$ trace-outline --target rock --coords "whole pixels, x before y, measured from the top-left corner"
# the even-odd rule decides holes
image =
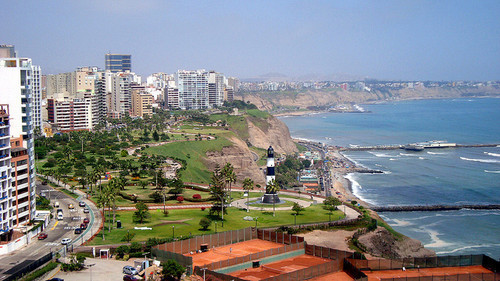
[[[272,116],[266,119],[267,122],[263,125],[257,126],[254,119],[252,122],[252,118],[247,118],[248,131],[249,135],[249,141],[253,146],[258,147],[263,149],[267,149],[270,145],[273,146],[274,150],[279,153],[282,154],[282,153],[291,154],[298,151],[298,150],[290,135],[288,127],[280,120]]]
[[[434,251],[425,248],[420,241],[406,237],[401,238],[400,240],[396,240],[392,234],[383,227],[378,227],[376,230],[362,235],[358,238],[359,242],[365,246],[367,251],[372,255],[380,257],[391,258],[398,258],[417,257],[432,256],[436,255]]]

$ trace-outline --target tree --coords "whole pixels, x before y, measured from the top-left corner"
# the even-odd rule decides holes
[[[155,130],[152,135],[154,140],[157,141],[159,141],[159,135],[157,131]]]
[[[148,182],[146,181],[140,181],[139,183],[142,188],[145,189],[145,188],[148,184]]]
[[[237,178],[235,172],[234,173],[234,168],[231,164],[227,162],[223,168],[222,170],[222,174],[224,178],[224,180],[226,184],[226,189],[228,185],[229,187],[229,197],[231,201],[231,184],[236,182]]]
[[[296,215],[301,215],[299,214],[306,209],[296,202],[294,202],[292,209],[293,213],[294,211]]]
[[[249,212],[249,200],[250,196],[249,191],[254,189],[254,184],[253,180],[249,178],[245,178],[243,182],[243,189],[248,192],[247,197],[247,212]]]
[[[205,217],[204,217],[200,219],[199,225],[201,226],[202,230],[207,230],[211,224],[211,220]]]
[[[219,165],[216,165],[211,177],[210,192],[214,198],[215,201],[210,210],[209,214],[212,215],[216,212],[219,217],[222,210],[222,221],[224,212],[227,212],[227,209],[223,209],[225,202],[226,192],[224,188],[225,186],[225,179]]]
[[[323,202],[323,209],[327,210],[328,212],[329,217],[329,221],[331,221],[331,217],[332,213],[337,209],[336,205],[337,206],[341,204],[340,200],[334,197],[327,197]]]
[[[179,280],[180,278],[184,273],[186,269],[175,260],[171,259],[170,259],[165,263],[163,265],[163,270],[162,268],[163,277],[164,279],[169,280]]]
[[[137,210],[136,213],[135,211],[133,217],[135,221],[139,222],[141,224],[147,219],[150,217],[148,206],[143,202],[139,202],[135,206]]]
[[[267,187],[267,191],[272,194],[276,194],[280,189],[280,187],[278,183],[277,183],[274,179],[270,181]],[[275,216],[275,203],[273,199],[273,216]]]

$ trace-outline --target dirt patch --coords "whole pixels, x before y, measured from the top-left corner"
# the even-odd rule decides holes
[[[154,225],[155,227],[160,226],[171,224],[181,224],[186,225],[188,224],[184,222],[188,221],[192,219],[182,219],[184,220],[172,221],[161,221],[161,223]]]
[[[309,244],[335,249],[346,251],[353,251],[348,248],[348,241],[350,238],[356,231],[351,231],[341,230],[331,231],[315,230],[309,233],[301,234],[296,234],[299,236],[304,237],[305,241]]]

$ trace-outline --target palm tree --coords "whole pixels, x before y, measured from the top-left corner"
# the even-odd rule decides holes
[[[250,195],[249,191],[254,189],[254,184],[253,180],[249,178],[245,178],[245,180],[243,182],[243,189],[247,191],[247,212],[249,212],[249,199]]]
[[[103,192],[104,190],[101,186],[100,188],[100,192],[98,193],[97,200],[97,206],[100,208],[102,208],[104,223],[106,218],[105,213],[105,208],[107,204],[107,197],[105,193]],[[104,231],[103,229],[102,233],[103,237],[103,240],[105,240]]]
[[[223,174],[225,180],[226,186],[229,185],[229,196],[231,202],[231,184],[236,182],[237,178],[235,173],[234,172],[234,168],[231,163],[226,163],[222,170],[222,174]]]
[[[280,187],[278,183],[273,179],[269,182],[269,183],[267,187],[267,191],[272,194],[276,194],[280,189]],[[275,216],[275,200],[273,200],[273,216]]]

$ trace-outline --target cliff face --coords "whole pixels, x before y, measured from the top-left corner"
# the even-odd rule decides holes
[[[207,152],[205,162],[207,168],[212,172],[217,164],[222,168],[226,163],[231,163],[237,176],[237,182],[241,183],[247,177],[252,179],[255,184],[265,185],[265,177],[262,170],[258,167],[257,162],[254,161],[254,156],[249,149],[245,142],[238,138],[234,137],[230,139],[233,145],[229,147],[225,147],[219,152]]]
[[[489,95],[493,96],[500,95],[500,89],[488,87],[476,88],[478,89],[436,88],[406,89],[377,91],[376,89],[370,92],[360,92],[348,91],[340,89],[320,90],[314,90],[298,93],[290,93],[286,94],[278,92],[270,94],[266,93],[249,93],[237,96],[236,98],[253,103],[260,109],[270,111],[278,107],[288,107],[294,109],[306,109],[310,107],[332,106],[345,103],[362,103],[389,100],[420,99],[443,98],[454,98]]]
[[[276,152],[281,153],[291,154],[298,151],[296,146],[291,137],[288,127],[280,120],[271,116],[267,118],[265,123],[259,122],[256,120],[251,118],[247,118],[247,122],[249,135],[249,141],[253,146],[258,147],[263,149],[267,149],[271,144]]]
[[[221,168],[227,162],[232,164],[237,177],[238,185],[247,177],[252,179],[256,184],[265,185],[265,175],[257,163],[261,155],[257,155],[250,150],[246,142],[247,141],[255,147],[267,149],[271,144],[276,152],[290,154],[296,152],[297,148],[292,140],[287,126],[280,120],[272,116],[265,119],[248,116],[245,115],[249,137],[248,140],[243,140],[235,136],[230,139],[232,146],[223,148],[222,151],[212,151],[206,153],[205,164],[210,171],[213,171],[217,163]]]

